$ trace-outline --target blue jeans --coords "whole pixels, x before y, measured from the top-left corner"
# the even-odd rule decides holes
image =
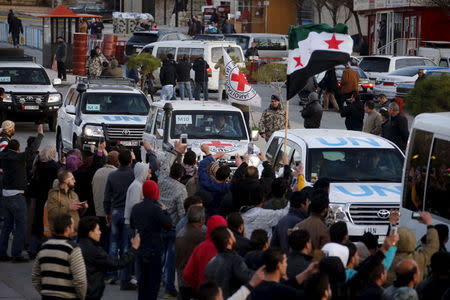
[[[174,93],[174,89],[173,85],[166,85],[162,87],[160,94],[160,100],[171,100],[171,97],[172,99]]]
[[[124,209],[113,209],[112,212],[111,228],[110,245],[109,254],[115,257],[119,257],[127,252],[129,248],[129,243],[130,243],[128,238],[129,234],[128,230],[130,229],[125,225],[124,220],[125,222],[124,213]],[[121,286],[125,285],[131,280],[130,269],[130,265],[124,268],[120,272],[120,276]],[[117,272],[116,271],[109,273],[113,280],[117,278]]]
[[[148,255],[144,256],[140,254],[136,259],[136,265],[137,269],[136,272],[138,275],[138,300],[157,300],[161,279],[161,255]]]
[[[175,242],[176,234],[174,229],[170,231],[163,231],[162,236],[164,251],[164,272],[165,292],[168,293],[173,294],[176,292],[174,284],[175,280]]]
[[[189,81],[187,82],[178,82],[179,91],[180,95],[180,99],[183,100],[184,100],[185,93],[185,89],[186,89],[187,95],[189,98],[189,100],[193,100],[194,99],[192,93],[191,85]]]
[[[195,100],[200,100],[200,92],[203,91],[204,99],[205,101],[208,100],[208,82],[196,82],[195,85],[194,94]]]
[[[10,197],[3,197],[2,202],[2,208],[4,219],[4,225],[0,237],[0,256],[7,256],[7,251],[9,238],[11,231],[13,234],[13,238],[11,250],[11,257],[17,257],[21,256],[24,245],[24,241],[27,219],[27,207],[26,200],[23,194],[18,194]]]

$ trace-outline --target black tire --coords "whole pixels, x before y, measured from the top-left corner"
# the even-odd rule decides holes
[[[51,132],[55,132],[56,131],[56,127],[57,119],[56,115],[53,115],[48,117],[48,123],[49,129]]]
[[[58,130],[56,137],[56,146],[58,154],[59,159],[61,159],[64,153],[64,148],[62,140],[62,138],[60,130]]]
[[[79,149],[78,140],[77,142],[77,137],[75,134],[73,137],[72,145],[72,149]]]

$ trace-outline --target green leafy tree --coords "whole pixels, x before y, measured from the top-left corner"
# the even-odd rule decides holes
[[[405,109],[414,116],[426,112],[445,112],[450,111],[450,76],[445,74],[440,76],[432,77],[427,78],[417,84],[413,90],[408,94],[405,100]]]
[[[152,73],[152,72],[156,70],[161,67],[161,61],[159,58],[155,57],[148,53],[142,53],[140,54],[133,54],[127,62],[126,64],[128,69],[137,69],[140,74],[141,78],[140,83],[140,87],[143,91],[148,78]]]
[[[286,81],[287,75],[287,67],[285,64],[275,63],[270,63],[264,65],[260,67],[256,73],[252,74],[252,78],[259,82],[267,84],[275,91],[282,100],[284,99],[283,94],[283,89]]]

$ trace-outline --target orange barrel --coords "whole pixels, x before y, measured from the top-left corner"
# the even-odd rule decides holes
[[[118,39],[117,35],[111,34],[104,34],[103,41],[103,54],[107,57],[115,56],[116,52],[116,44]]]
[[[89,36],[88,34],[84,33],[74,33],[73,35],[73,39],[74,43],[76,41],[87,41]]]
[[[121,40],[123,41],[118,41],[116,44],[116,51],[115,56],[119,63],[119,64],[123,65],[125,62],[125,57],[124,53],[125,51],[126,41],[125,41]]]
[[[73,69],[73,74],[76,75],[85,76],[86,74],[86,61],[73,61],[72,65]]]

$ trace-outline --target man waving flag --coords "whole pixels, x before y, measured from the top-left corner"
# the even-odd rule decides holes
[[[240,72],[239,68],[237,67],[224,48],[222,48],[223,52],[224,64],[225,68],[226,80],[225,88],[230,101],[230,102],[245,105],[257,107],[261,107],[261,98],[256,92],[250,85],[247,80],[244,74]]]
[[[292,26],[289,31],[289,51],[287,73],[287,100],[296,95],[306,84],[308,78],[319,73],[339,65],[347,63],[350,59],[353,47],[353,41],[348,32],[347,24],[337,24],[334,28],[326,24],[309,24],[300,26]]]

